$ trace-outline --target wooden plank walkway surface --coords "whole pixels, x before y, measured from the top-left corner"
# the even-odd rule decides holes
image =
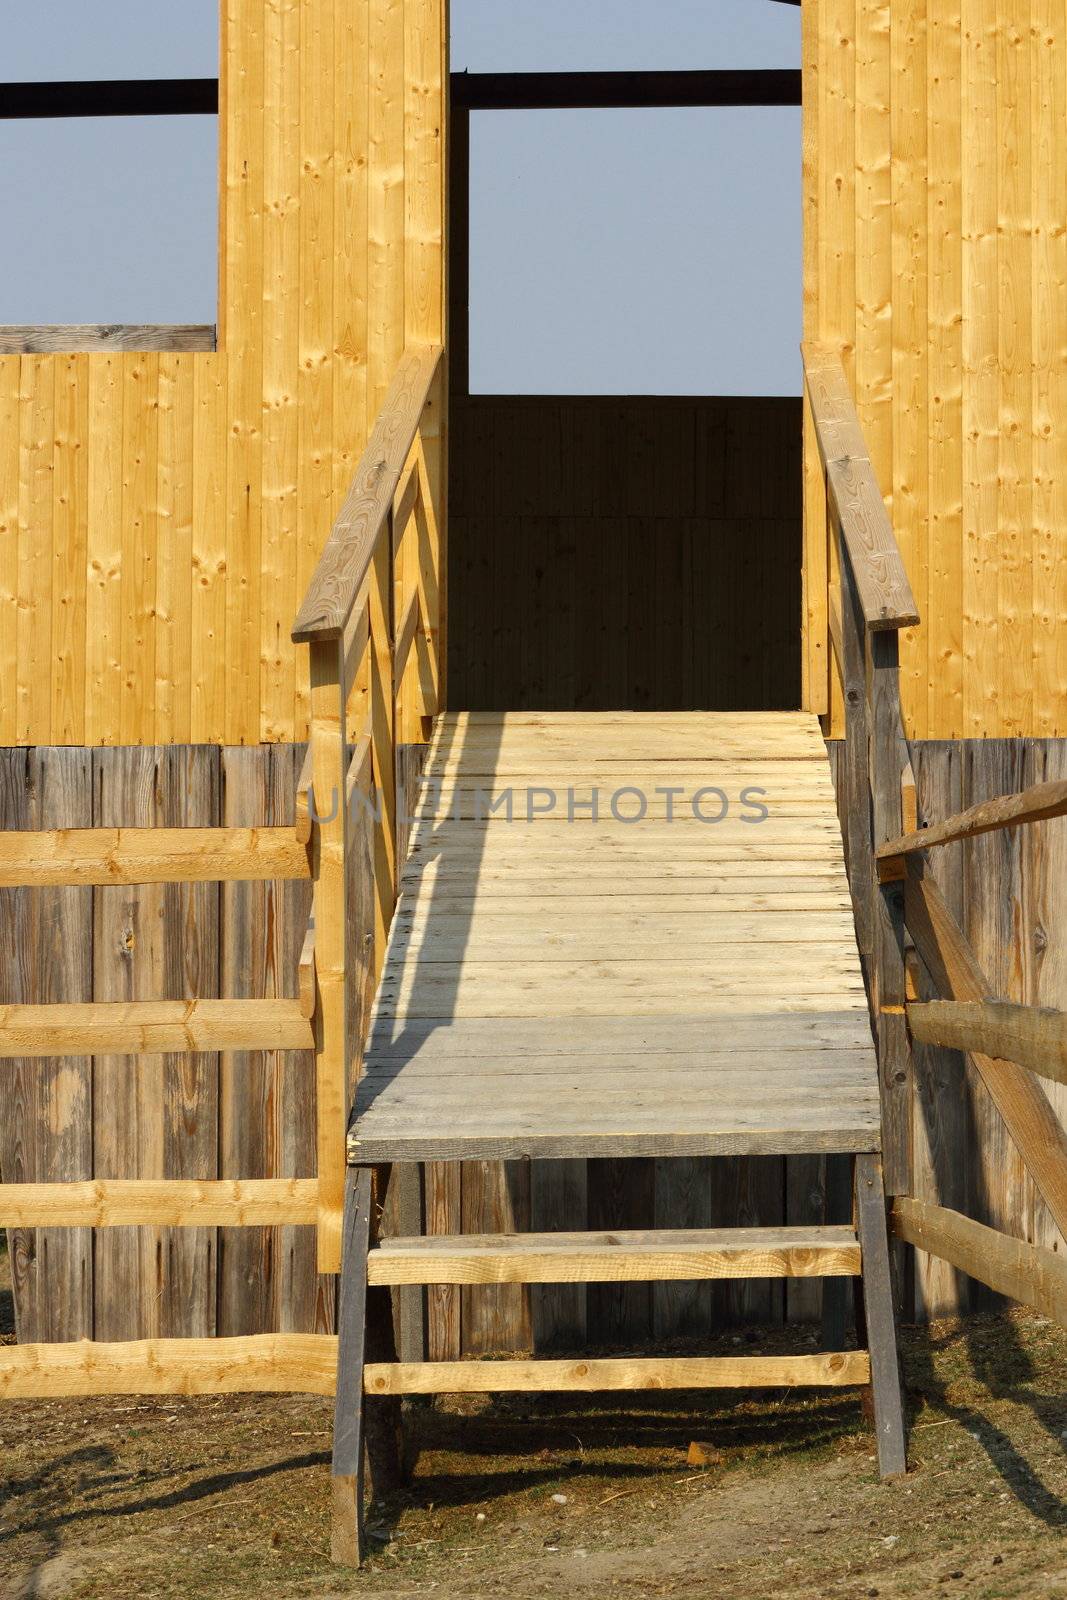
[[[817,719],[804,713],[634,713],[454,714],[441,718],[430,747],[348,1144],[351,1161],[874,1151],[880,1143],[877,1076],[830,771]]]

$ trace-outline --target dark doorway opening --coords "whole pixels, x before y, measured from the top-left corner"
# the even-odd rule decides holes
[[[487,394],[469,392],[469,163],[471,111],[570,107],[800,104],[800,73],[779,71],[498,74],[455,75],[452,84],[450,235],[449,699],[453,707],[476,710],[671,710],[792,709],[800,704],[801,582],[801,400],[796,396]]]

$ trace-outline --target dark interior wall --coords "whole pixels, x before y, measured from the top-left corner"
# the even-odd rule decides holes
[[[448,700],[454,709],[790,709],[800,704],[801,576],[801,401],[791,398],[460,397],[453,398],[450,423]]]

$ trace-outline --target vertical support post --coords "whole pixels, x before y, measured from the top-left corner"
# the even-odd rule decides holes
[[[369,1463],[375,1496],[379,1499],[397,1490],[402,1482],[400,1438],[400,1405],[395,1396],[366,1401],[363,1377],[367,1360],[390,1362],[397,1360],[388,1288],[368,1288],[368,1256],[377,1241],[382,1199],[388,1180],[388,1168],[375,1171],[368,1167],[349,1169],[345,1190],[343,1267],[338,1325],[338,1359],[332,1467],[332,1508],[331,1556],[336,1563],[358,1566],[365,1557],[364,1470]]]
[[[842,675],[846,728],[845,761],[846,839],[850,887],[852,895],[858,943],[868,988],[874,943],[874,867],[870,787],[870,745],[866,677],[866,627],[848,552],[839,538],[839,563],[841,586]]]
[[[912,1060],[905,1013],[906,998],[903,884],[881,884],[875,903],[875,973],[874,996],[882,1102],[883,1146],[886,1185],[889,1195],[912,1193]],[[894,631],[871,634],[870,644],[871,679],[870,684],[872,735],[870,748],[874,835],[876,845],[898,836],[902,829],[904,756],[901,737],[898,634]]]
[[[384,966],[387,940],[396,898],[396,756],[394,736],[395,715],[392,514],[386,531],[377,541],[368,579],[370,618],[370,729],[377,800],[373,847],[374,897],[374,981],[377,986]]]
[[[313,642],[310,649],[311,742],[315,827],[313,838],[314,859],[313,914],[315,919],[317,994],[314,1024],[316,1061],[318,1208],[317,1231],[317,1267],[320,1274],[335,1274],[340,1268],[346,1158],[347,1076],[349,1049],[346,986],[346,746],[342,641]]]
[[[906,1443],[889,1260],[884,1190],[880,1158],[871,1153],[856,1158],[856,1219],[862,1259],[863,1291],[871,1369],[879,1469],[882,1479],[906,1472]]]
[[[338,1319],[338,1358],[331,1477],[333,1511],[331,1533],[331,1558],[337,1564],[360,1566],[365,1556],[364,1479],[364,1371],[366,1355],[367,1259],[369,1251],[372,1189],[370,1168],[350,1168],[347,1177],[344,1210],[342,1270]]]

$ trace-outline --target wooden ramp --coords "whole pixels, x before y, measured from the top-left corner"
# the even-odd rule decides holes
[[[878,1150],[877,1075],[829,767],[817,720],[801,713],[450,716],[442,720],[426,764],[427,787],[404,873],[360,1088],[349,1156],[358,1161]]]
[[[877,1070],[830,771],[817,719],[805,714],[470,714],[442,716],[431,742],[350,1128],[334,1475],[353,1512],[353,1555],[361,1544],[364,1396],[466,1390],[873,1384],[882,1473],[903,1471],[904,1451],[882,1188]],[[387,1300],[390,1285],[790,1276],[862,1277],[870,1349],[779,1357],[429,1363],[395,1358]],[[835,1153],[854,1158],[855,1226],[378,1240],[372,1173],[432,1160],[800,1153]]]

